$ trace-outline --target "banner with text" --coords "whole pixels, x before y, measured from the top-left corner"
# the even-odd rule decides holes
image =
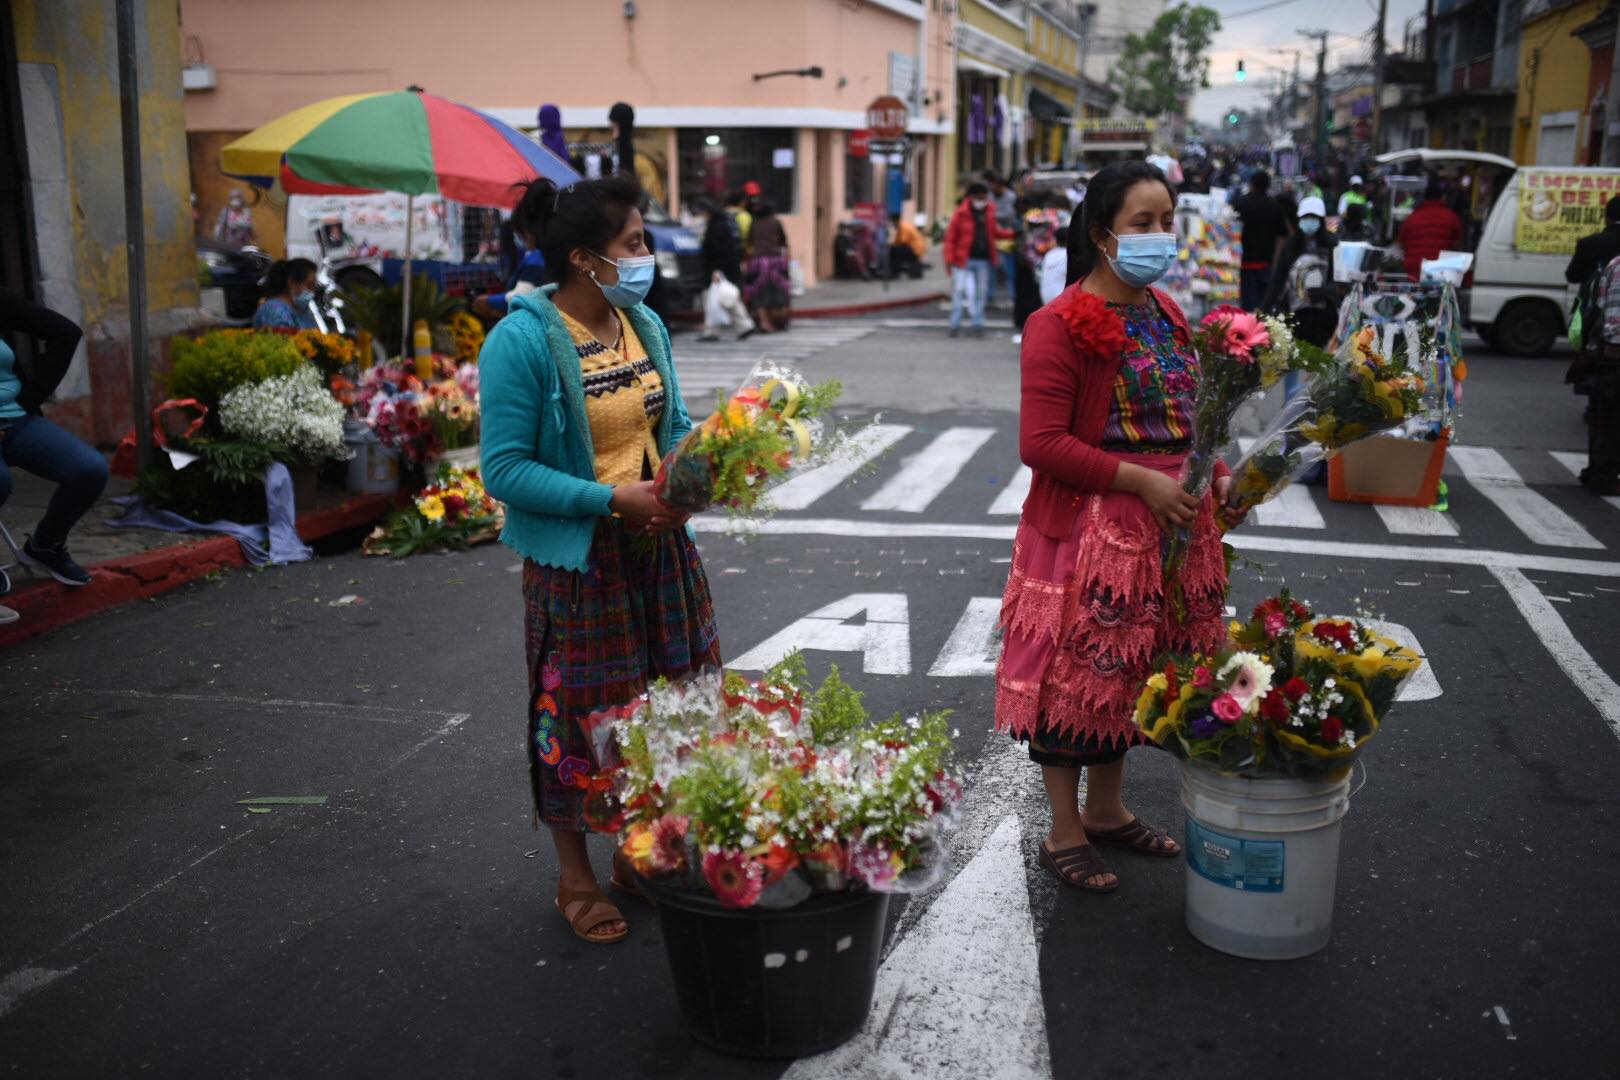
[[[1567,255],[1573,253],[1577,241],[1605,228],[1604,210],[1608,201],[1620,193],[1620,173],[1531,167],[1519,170],[1519,203],[1514,245],[1522,252]]]

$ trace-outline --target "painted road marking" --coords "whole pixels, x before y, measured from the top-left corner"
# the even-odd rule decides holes
[[[795,1062],[781,1080],[866,1080],[870,1078],[995,1076],[1000,1080],[1044,1080],[1052,1076],[1037,946],[1022,851],[1022,832],[1016,815],[1008,814],[983,846],[886,957],[879,971],[872,1009],[863,1032],[836,1050]]]
[[[1503,512],[1530,540],[1540,545],[1602,550],[1604,546],[1572,517],[1544,496],[1526,486],[1518,473],[1498,451],[1487,447],[1464,447],[1452,446],[1448,452],[1472,485]]]
[[[904,593],[856,593],[837,600],[799,619],[733,661],[729,666],[741,670],[766,670],[795,650],[808,650],[863,653],[863,671],[872,674],[909,675],[911,668],[908,598]],[[848,620],[865,615],[863,625],[848,625]]]
[[[928,674],[933,677],[969,677],[994,675],[1001,647],[998,632],[1001,601],[998,597],[975,597],[970,599],[967,607]]]
[[[838,459],[796,474],[769,492],[769,501],[779,510],[803,510],[844,483],[860,470],[911,432],[911,426],[875,424],[852,436],[853,445]]]
[[[863,502],[862,510],[921,513],[947,488],[969,461],[996,433],[996,429],[983,427],[952,427],[937,435],[926,448],[908,457],[901,468],[875,493]]]
[[[1248,534],[1237,532],[1226,537],[1241,552],[1266,552],[1345,559],[1363,559],[1426,564],[1516,568],[1533,571],[1620,579],[1620,562],[1494,550],[1319,540],[1295,536]],[[692,518],[692,528],[706,533],[787,536],[827,536],[845,538],[988,540],[1012,541],[1017,533],[1014,525],[962,523],[902,522],[815,518],[778,518],[760,522],[742,522],[715,515]]]
[[[1580,452],[1550,451],[1551,456],[1578,480],[1580,473],[1588,467],[1588,453]],[[1603,501],[1616,509],[1620,509],[1620,496],[1603,496]]]
[[[1308,488],[1302,484],[1291,483],[1269,500],[1255,507],[1252,512],[1254,522],[1259,526],[1288,528],[1325,529],[1327,524],[1316,505]],[[1252,436],[1238,438],[1240,450],[1247,453],[1258,440]]]
[[[1455,520],[1448,515],[1425,507],[1394,506],[1379,504],[1372,505],[1389,532],[1397,534],[1435,536],[1458,536],[1459,530]]]
[[[1508,567],[1498,567],[1491,570],[1557,664],[1597,709],[1616,737],[1620,739],[1620,686],[1580,643],[1545,595],[1519,570]]]
[[[1032,469],[1026,465],[1021,465],[1003,490],[997,495],[988,512],[992,516],[1016,516],[1020,514],[1031,487],[1033,478]]]

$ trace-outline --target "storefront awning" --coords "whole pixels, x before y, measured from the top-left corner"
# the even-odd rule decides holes
[[[966,71],[1003,79],[1011,79],[1011,74],[1007,70],[979,60],[959,52],[956,63],[956,67],[959,72]]]
[[[1054,122],[1067,122],[1071,119],[1072,108],[1056,98],[1035,87],[1030,87],[1028,97],[1029,110],[1039,119]]]

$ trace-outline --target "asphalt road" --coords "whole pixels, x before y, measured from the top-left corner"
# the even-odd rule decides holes
[[[1620,1076],[1620,1038],[1611,1022],[1620,950],[1606,917],[1620,888],[1620,848],[1612,831],[1620,801],[1620,637],[1612,628],[1620,584],[1620,509],[1580,492],[1561,453],[1585,449],[1579,402],[1561,386],[1562,362],[1509,360],[1475,352],[1451,483],[1449,526],[1331,502],[1316,488],[1236,537],[1262,568],[1237,575],[1231,601],[1242,609],[1286,582],[1322,611],[1373,605],[1428,656],[1432,680],[1413,687],[1369,752],[1344,830],[1334,940],[1321,955],[1274,965],[1237,960],[1198,945],[1182,924],[1182,863],[1116,858],[1124,887],[1106,898],[1061,889],[1031,858],[1046,824],[1036,771],[992,726],[992,619],[1017,522],[1002,493],[1016,482],[1016,351],[1006,338],[945,340],[935,313],[846,325],[805,349],[784,338],[715,349],[680,338],[717,386],[774,347],[816,377],[844,377],[854,413],[882,411],[892,450],[843,484],[801,485],[798,505],[744,540],[707,527],[700,536],[730,660],[762,663],[786,644],[839,646],[808,653],[816,669],[837,662],[880,710],[953,707],[969,784],[949,885],[893,907],[883,1015],[845,1054],[793,1064],[730,1061],[701,1048],[681,1030],[653,911],[628,901],[632,938],[609,949],[578,942],[549,907],[555,872],[546,837],[531,831],[522,745],[525,697],[516,557],[498,547],[393,562],[334,552],[305,565],[234,574],[67,628],[0,657],[0,912],[0,1066],[24,1076],[964,1076]],[[1146,820],[1181,827],[1176,767],[1167,755],[1132,753],[1127,795]],[[236,801],[255,795],[325,796],[325,802],[250,813]]]

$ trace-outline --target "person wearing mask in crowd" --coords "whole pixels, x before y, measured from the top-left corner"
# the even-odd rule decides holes
[[[628,935],[624,916],[599,887],[586,847],[592,756],[583,724],[593,712],[634,699],[660,678],[677,681],[721,663],[715,615],[701,558],[682,515],[656,497],[653,477],[660,461],[690,429],[665,326],[642,302],[657,269],[644,239],[643,192],[630,176],[581,181],[561,191],[546,178],[529,183],[513,215],[514,227],[542,252],[557,282],[514,299],[510,314],[492,329],[480,355],[483,478],[489,494],[506,505],[502,541],[524,558],[522,580],[528,682],[527,749],[536,824],[550,829],[560,869],[555,908],[577,936],[595,945],[621,941]],[[627,864],[615,856],[614,880],[622,889],[636,889]]]
[[[985,172],[985,178],[993,204],[998,234],[1006,234],[993,242],[991,295],[986,301],[987,306],[993,298],[998,282],[1005,285],[1009,299],[1015,298],[1016,280],[1016,237],[1018,225],[1018,198],[1011,186],[996,172]]]
[[[1186,318],[1169,295],[1154,286],[1177,260],[1174,194],[1162,171],[1142,160],[1106,166],[1092,178],[1080,218],[1069,227],[1069,289],[1029,319],[1021,352],[1020,456],[1034,476],[1020,519],[1000,618],[1005,644],[996,672],[995,727],[1027,745],[1030,759],[1040,767],[1052,818],[1037,859],[1065,885],[1089,892],[1112,892],[1119,880],[1095,848],[1105,844],[1147,856],[1175,857],[1182,848],[1166,831],[1138,820],[1122,797],[1125,752],[1148,741],[1131,719],[1153,657],[1166,652],[1212,652],[1223,644],[1226,572],[1215,511],[1232,483],[1227,469],[1217,465],[1212,491],[1198,497],[1186,492],[1178,478],[1190,444],[1200,369]],[[1181,526],[1192,531],[1184,567],[1167,583],[1160,560],[1165,537]],[[1087,771],[1084,809],[1077,795],[1083,767]]]
[[[963,309],[969,309],[970,331],[976,338],[983,335],[985,313],[996,254],[995,243],[1002,231],[997,224],[995,205],[990,200],[988,187],[983,182],[969,184],[965,197],[952,214],[943,243],[944,261],[953,281],[949,334],[954,338],[960,333]]]
[[[264,287],[265,297],[253,315],[252,326],[254,330],[295,330],[316,328],[313,305],[317,265],[308,259],[296,258],[275,262],[268,272]]]
[[[1420,280],[1421,264],[1424,260],[1436,258],[1442,250],[1461,250],[1464,237],[1463,223],[1459,215],[1446,203],[1443,190],[1437,182],[1431,182],[1426,189],[1424,199],[1412,211],[1400,228],[1398,242],[1403,252],[1403,263],[1406,274],[1414,281]]]
[[[1066,286],[1068,256],[1069,230],[1070,226],[1064,225],[1056,229],[1054,246],[1046,252],[1042,259],[1040,275],[1040,288],[1041,302],[1043,306],[1049,304],[1061,294]]]
[[[702,205],[707,215],[702,241],[701,253],[704,275],[708,283],[704,299],[705,321],[700,338],[707,341],[718,340],[719,325],[732,325],[738,330],[737,340],[744,340],[755,332],[756,326],[741,297],[742,271],[742,243],[735,220],[724,208],[710,203]]]
[[[1265,170],[1256,170],[1250,177],[1247,192],[1234,200],[1233,206],[1241,221],[1240,305],[1246,311],[1257,311],[1263,302],[1271,281],[1272,270],[1291,231],[1282,207],[1269,193],[1271,178]]]
[[[762,332],[769,333],[785,330],[789,326],[792,284],[790,251],[784,226],[776,215],[774,205],[770,200],[761,199],[756,203],[750,231],[751,252],[745,265],[743,293]]]
[[[475,298],[472,305],[474,312],[486,320],[497,320],[507,313],[511,300],[520,295],[538,290],[546,282],[546,269],[544,257],[538,250],[528,245],[524,237],[514,229],[509,221],[503,221],[501,225],[503,241],[510,238],[515,258],[510,264],[503,289]]]
[[[247,206],[244,193],[239,189],[233,189],[229,195],[227,205],[221,209],[216,222],[214,237],[219,242],[239,247],[245,247],[256,243],[252,209]]]
[[[1042,305],[1040,275],[1045,255],[1055,246],[1057,230],[1067,224],[1070,216],[1066,197],[1054,192],[1050,198],[1042,198],[1038,193],[1027,200],[1035,204],[1024,212],[1015,281],[1014,332],[1012,339],[1014,344],[1021,344],[1024,326],[1029,316]]]
[[[1324,349],[1337,325],[1337,296],[1333,287],[1331,262],[1334,239],[1325,229],[1326,209],[1322,199],[1307,196],[1300,202],[1295,230],[1280,254],[1262,309],[1293,315],[1298,338]]]
[[[1348,211],[1349,207],[1356,205],[1366,207],[1369,201],[1364,189],[1362,176],[1352,175],[1349,180],[1348,189],[1341,194],[1338,202],[1337,213],[1342,218]]]
[[[22,543],[22,563],[46,573],[66,586],[83,587],[92,578],[71,556],[66,545],[70,530],[98,500],[108,480],[108,464],[100,453],[41,414],[41,408],[64,377],[82,335],[79,327],[67,318],[8,289],[0,288],[0,506],[6,502],[15,487],[11,469],[20,468],[57,485],[43,517]],[[34,341],[33,362],[24,369],[13,346],[23,337]],[[14,622],[20,616],[12,609],[0,606],[0,623]],[[0,571],[0,595],[10,591],[11,583],[4,571]]]
[[[914,279],[921,277],[923,272],[922,258],[927,252],[928,242],[915,223],[897,213],[891,215],[892,232],[889,264],[891,277],[897,279],[903,274]]]

